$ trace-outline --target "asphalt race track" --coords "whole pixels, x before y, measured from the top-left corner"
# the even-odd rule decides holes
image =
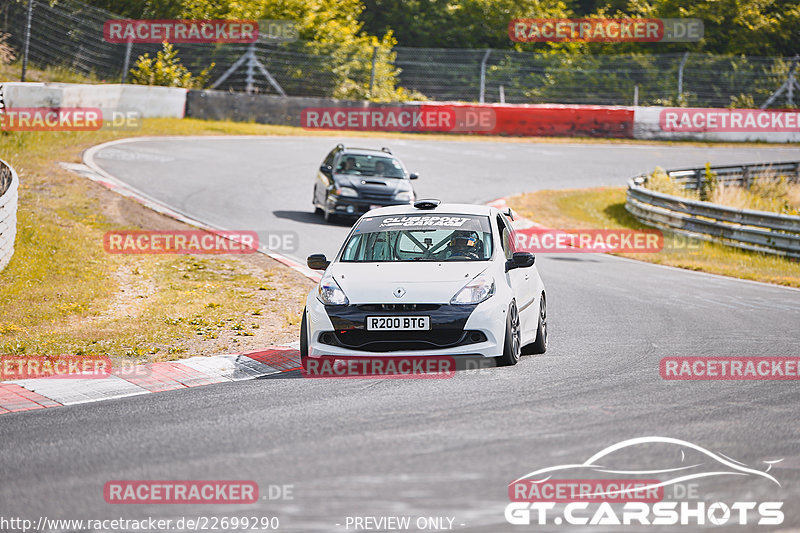
[[[452,517],[454,530],[482,532],[549,530],[538,526],[512,526],[504,519],[508,483],[534,469],[581,461],[623,439],[655,435],[683,439],[764,471],[764,460],[784,459],[771,470],[781,486],[733,476],[704,482],[701,497],[710,501],[784,501],[785,523],[771,528],[731,524],[715,528],[720,531],[783,530],[800,527],[800,392],[797,381],[663,381],[659,374],[659,360],[666,356],[800,356],[800,291],[672,269],[601,255],[540,255],[536,261],[548,291],[550,347],[546,355],[523,358],[516,367],[457,373],[453,379],[333,380],[303,379],[298,373],[67,407],[0,416],[0,516],[72,518],[239,516],[278,516],[282,531],[344,531],[347,516]],[[313,252],[334,254],[349,227],[345,224],[326,226],[310,206],[314,172],[327,151],[340,141],[358,146],[388,146],[420,175],[417,193],[450,201],[483,202],[530,189],[623,185],[627,177],[653,168],[799,159],[797,148],[717,148],[677,145],[469,142],[282,137],[154,140],[112,145],[96,153],[95,163],[122,181],[192,217],[225,229],[298,232],[300,248],[287,254],[300,259]],[[240,506],[108,505],[102,497],[105,482],[124,479],[239,479],[256,481],[265,497],[267,485],[293,485],[293,498]],[[624,531],[677,530],[639,526]],[[595,526],[590,531],[619,531],[620,527]]]

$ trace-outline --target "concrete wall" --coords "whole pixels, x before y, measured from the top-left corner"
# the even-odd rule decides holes
[[[445,107],[460,109],[490,109],[495,115],[494,126],[490,131],[480,133],[492,135],[532,136],[633,137],[633,108],[615,107],[555,105],[485,105],[462,103],[443,103],[433,102],[406,104],[378,104],[361,101],[349,101],[321,98],[287,97],[268,95],[250,95],[217,91],[192,91],[187,94],[187,117],[218,120],[250,121],[259,123],[301,126],[301,114],[304,108],[366,108],[405,107],[411,109]]]
[[[271,95],[251,95],[209,90],[190,90],[187,95],[186,110],[187,117],[211,120],[228,120],[294,126],[301,127],[301,110],[311,107],[342,107],[365,108],[370,106],[370,102],[303,97],[286,97]]]
[[[800,124],[794,121],[794,131],[710,131],[708,127],[703,131],[692,132],[666,131],[661,126],[661,114],[667,109],[673,109],[678,112],[699,113],[729,114],[733,112],[757,112],[761,110],[740,110],[691,108],[635,107],[634,111],[633,128],[633,137],[637,139],[676,140],[721,141],[735,142],[750,141],[758,141],[774,143],[800,142]],[[765,110],[768,114],[773,115],[777,113],[796,114],[799,110]],[[725,123],[730,123],[729,118]]]
[[[477,134],[521,136],[601,137],[667,140],[736,141],[760,141],[777,143],[800,142],[800,125],[778,131],[665,131],[661,124],[661,114],[666,108],[563,105],[525,105],[450,103],[381,104],[320,98],[255,95],[217,91],[115,84],[86,85],[81,84],[5,82],[1,85],[5,107],[98,107],[104,110],[138,110],[145,117],[189,117],[212,120],[252,121],[258,123],[300,126],[303,109],[343,107],[362,109],[389,107],[428,108],[445,105],[460,110],[467,108],[491,110],[495,120],[492,129]],[[705,111],[724,114],[730,110],[702,110],[687,108],[689,112]],[[770,113],[782,113],[773,109]]]
[[[40,107],[88,107],[99,108],[104,111],[117,110],[135,110],[140,112],[143,117],[167,117],[184,118],[187,89],[138,85],[106,84],[85,84],[4,82],[3,87],[3,97],[6,108]]]

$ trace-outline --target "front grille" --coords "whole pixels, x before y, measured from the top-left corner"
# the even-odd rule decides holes
[[[321,343],[362,351],[376,352],[377,353],[402,350],[425,350],[446,348],[473,344],[486,341],[486,335],[479,331],[441,328],[427,331],[368,331],[361,329],[343,330],[323,334],[320,339]]]
[[[414,311],[432,311],[440,308],[440,304],[417,304],[399,303],[397,304],[366,304],[357,306],[359,310],[370,312],[393,311],[399,311],[403,312]]]
[[[360,197],[365,200],[384,201],[391,201],[394,195],[391,193],[385,194],[387,193],[382,193],[368,192],[360,191]]]

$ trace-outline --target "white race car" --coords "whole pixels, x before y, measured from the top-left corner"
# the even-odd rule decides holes
[[[308,295],[301,325],[300,353],[303,367],[307,368],[308,358],[331,357],[335,358],[389,356],[411,357],[468,355],[498,358],[497,365],[515,365],[521,354],[544,353],[547,347],[546,296],[532,253],[514,251],[514,232],[505,213],[493,207],[463,204],[442,204],[437,200],[421,200],[411,205],[385,207],[369,211],[356,222],[337,256],[330,262],[321,254],[310,255],[307,261],[309,268],[325,271],[320,282]]]

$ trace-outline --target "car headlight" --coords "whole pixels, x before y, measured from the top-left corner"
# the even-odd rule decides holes
[[[333,277],[325,273],[318,286],[318,298],[323,304],[334,305],[345,305],[349,304],[349,301],[345,294]]]
[[[479,275],[471,281],[455,294],[450,303],[455,305],[474,304],[481,303],[493,295],[495,291],[495,282],[493,277],[485,275]]]
[[[405,201],[409,202],[413,201],[413,192],[411,191],[400,191],[402,192],[398,192],[395,196],[396,201]]]
[[[349,197],[357,197],[358,195],[357,191],[353,188],[349,187],[337,187],[335,190],[335,194],[340,196]]]

